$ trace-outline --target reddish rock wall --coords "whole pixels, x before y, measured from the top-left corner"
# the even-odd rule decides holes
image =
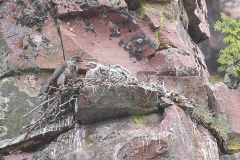
[[[20,153],[21,156],[26,156],[33,159],[77,159],[81,158],[86,159],[148,159],[219,159],[217,137],[202,124],[196,121],[189,111],[182,109],[183,102],[187,102],[197,108],[203,106],[213,107],[213,100],[207,98],[215,96],[216,91],[209,86],[208,95],[205,88],[209,83],[209,74],[201,51],[196,44],[208,38],[209,34],[206,5],[204,0],[197,3],[193,0],[163,1],[144,0],[140,1],[128,0],[68,1],[64,0],[32,1],[19,0],[15,1],[0,1],[0,57],[1,61],[0,82],[0,142],[0,157],[6,156],[6,160],[14,159],[18,156],[19,150],[30,153]],[[86,90],[78,95],[78,102],[75,106],[76,117],[66,117],[58,122],[34,131],[26,138],[26,133],[21,133],[22,126],[30,124],[31,119],[37,118],[36,114],[30,114],[23,116],[43,101],[36,96],[48,82],[53,71],[64,59],[68,59],[76,54],[82,56],[83,60],[79,65],[78,77],[84,77],[87,69],[85,64],[91,60],[106,65],[119,64],[131,71],[138,79],[139,84],[133,87],[133,92],[126,86],[118,90],[112,90],[108,92],[108,88],[102,85],[96,90]],[[158,98],[162,97],[152,90],[144,88],[144,84],[154,84],[153,82],[162,82],[167,93],[176,93],[174,99],[170,99],[171,103],[166,107],[159,107]],[[221,152],[229,152],[229,147]],[[221,107],[217,102],[215,108]],[[48,144],[44,147],[39,149],[43,144]],[[238,133],[235,127],[233,131]],[[226,139],[226,144],[230,144]]]

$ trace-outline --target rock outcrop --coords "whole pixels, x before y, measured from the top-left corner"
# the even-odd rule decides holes
[[[222,83],[215,86],[209,83],[209,74],[201,51],[196,44],[208,38],[210,34],[209,30],[205,0],[198,1],[192,0],[92,0],[85,1],[79,0],[45,0],[28,1],[26,0],[0,1],[0,104],[0,159],[4,156],[5,160],[25,158],[32,159],[152,159],[203,159],[238,158],[237,154],[240,144],[238,124],[239,96],[237,92],[229,89]],[[119,64],[134,74],[138,80],[138,84],[128,85],[109,85],[101,82],[96,86],[85,86],[84,79],[87,70],[86,63],[92,61],[107,65]],[[38,97],[39,93],[45,88],[55,68],[64,60],[81,55],[83,62],[79,62],[78,82],[58,89],[48,100]],[[220,130],[217,125],[213,125],[196,116],[196,110],[202,107],[212,108],[213,112],[212,118],[218,117],[223,122],[228,122],[228,130]],[[42,106],[47,100],[46,107]],[[28,128],[28,131],[22,130]]]

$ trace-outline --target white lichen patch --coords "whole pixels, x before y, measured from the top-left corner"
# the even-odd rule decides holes
[[[33,75],[27,75],[24,80],[25,85],[27,83],[31,84],[31,86],[34,86],[36,83],[35,79],[37,78]]]
[[[0,83],[0,88],[2,88],[2,85],[7,82],[9,82],[9,79],[7,78],[5,78],[1,80]]]
[[[20,91],[27,93],[28,96],[32,97],[36,97],[39,93],[41,87],[36,81],[36,77],[33,75],[26,75],[25,79],[23,81],[23,85],[20,83],[15,83],[13,84],[19,88],[19,92]]]
[[[223,82],[219,82],[221,83],[217,83],[213,85],[209,85],[209,86],[212,90],[216,90],[221,86],[227,87],[226,84],[225,86]]]
[[[2,92],[0,92],[0,109],[1,107],[0,111],[7,111],[6,109],[8,108],[8,104],[7,103],[9,102],[9,98],[5,97],[2,97]],[[4,78],[1,82],[0,80],[0,88],[2,88],[3,84],[10,81],[9,80],[8,78]],[[1,118],[1,112],[0,113],[0,120]]]
[[[9,108],[8,101],[9,103],[9,98],[5,97],[3,97],[1,96],[2,94],[0,91],[0,120],[4,120],[5,115]],[[8,130],[6,126],[0,126],[0,137],[2,137],[6,135]]]
[[[3,121],[6,112],[7,112],[9,107],[8,102],[9,102],[9,98],[5,97],[2,97],[1,94],[2,94],[0,91],[0,121],[2,119]]]
[[[0,126],[0,137],[2,137],[6,135],[8,130],[6,126]]]
[[[25,100],[28,102],[30,106],[34,106],[34,102],[33,104],[29,99]]]
[[[119,8],[121,5],[121,0],[106,0],[107,4],[112,7],[117,8]]]
[[[36,46],[35,49],[37,50],[41,49],[42,41],[43,40],[41,35],[34,35],[30,36],[30,37],[32,41],[35,45]]]
[[[42,36],[40,35],[34,35],[32,38],[33,42],[38,43],[42,42]]]

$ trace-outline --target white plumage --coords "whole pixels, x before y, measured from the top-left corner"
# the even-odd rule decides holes
[[[112,66],[113,67],[109,66],[103,65],[99,63],[91,62],[89,62],[86,64],[88,68],[87,74],[86,72],[85,83],[87,85],[99,85],[103,84],[108,85],[128,85],[137,84],[137,78],[129,71],[125,68],[124,68],[120,65],[117,64]]]
[[[100,68],[101,64],[93,62],[88,62],[86,65],[88,69],[87,73],[86,74],[85,78],[97,78],[99,75],[98,70],[99,72],[99,66]]]
[[[124,75],[127,80],[128,83],[131,84],[137,84],[138,82],[137,78],[128,70],[127,69],[122,67],[121,65],[117,64],[115,65],[114,65],[111,67],[121,74]]]

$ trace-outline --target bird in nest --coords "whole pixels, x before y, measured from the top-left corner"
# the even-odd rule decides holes
[[[55,70],[48,85],[48,87],[46,91],[44,92],[48,94],[48,95],[53,94],[54,88],[59,88],[57,87],[66,85],[71,79],[73,81],[77,74],[78,70],[78,63],[82,61],[82,60],[79,56],[75,56],[73,57],[72,57],[68,60],[66,60],[60,63],[60,64]]]
[[[88,85],[98,85],[102,84],[111,85],[126,85],[137,84],[137,79],[130,71],[118,64],[111,66],[107,66],[99,63],[93,62],[89,62],[85,65],[87,65],[88,70],[85,77],[85,84]]]
[[[114,69],[119,73],[123,75],[124,75],[125,79],[127,79],[127,82],[130,84],[138,84],[138,80],[137,79],[130,71],[118,64],[114,65],[111,67]]]

